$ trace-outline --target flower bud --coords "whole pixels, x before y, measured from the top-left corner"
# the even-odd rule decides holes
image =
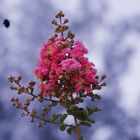
[[[105,73],[104,76],[103,74],[101,78],[102,80],[106,78],[106,77]]]
[[[13,105],[15,108],[16,103],[14,101]]]
[[[64,25],[62,28],[62,31],[65,31],[69,29],[69,26]]]
[[[57,13],[55,17],[58,18],[62,17],[61,16],[61,12],[63,11],[61,11]]]
[[[35,122],[34,121],[33,117],[31,120],[31,123]]]
[[[20,81],[23,79],[21,78],[23,77],[19,76],[16,78]]]
[[[7,78],[9,82],[14,82],[15,78],[15,77],[11,75],[10,74]]]
[[[72,43],[74,43],[74,40],[72,39],[69,41]]]
[[[104,82],[100,85],[102,86],[106,86],[107,85],[106,82]]]
[[[61,26],[59,25],[57,25],[55,30],[56,34],[58,32],[60,32]]]
[[[24,87],[20,87],[17,91],[18,94],[20,94],[24,92],[25,91],[25,87],[23,86]]]
[[[14,102],[15,100],[15,98],[13,98],[12,97],[11,102]]]
[[[43,91],[40,91],[38,94],[38,96],[42,96],[43,95]]]
[[[43,106],[42,109],[44,111],[48,110],[47,109],[47,107]]]
[[[30,104],[30,100],[28,98],[26,101],[25,99],[24,105],[29,106]]]
[[[75,35],[73,32],[69,31],[68,34],[69,38],[72,39],[76,36]]]
[[[11,86],[10,89],[13,90],[17,90],[18,88],[14,86]]]
[[[99,85],[97,85],[96,88],[97,90],[101,90],[102,87]]]
[[[28,85],[34,86],[36,83],[34,81],[30,81],[29,80]]]
[[[97,75],[96,74],[95,79],[99,79],[99,76]]]
[[[36,109],[35,109],[30,112],[30,116],[34,118],[35,117],[37,113]]]
[[[18,104],[17,102],[15,105],[15,108],[19,108],[20,106],[19,102]]]
[[[65,24],[69,22],[68,19],[65,19],[64,21],[64,25]]]
[[[19,102],[19,98],[15,98],[15,102]]]
[[[34,97],[30,97],[29,100],[32,101],[36,98]]]
[[[38,123],[37,126],[39,127],[43,127],[43,123]]]
[[[38,100],[39,102],[43,102],[45,100],[40,96],[39,95]]]
[[[52,22],[52,24],[57,25],[57,23],[55,19],[53,19]]]

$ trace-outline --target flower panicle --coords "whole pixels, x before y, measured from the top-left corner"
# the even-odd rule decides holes
[[[106,79],[106,75],[98,76],[95,67],[94,63],[90,62],[86,55],[88,53],[88,49],[85,47],[83,42],[79,40],[75,40],[75,34],[69,30],[68,21],[65,17],[64,13],[61,11],[56,14],[55,19],[52,20],[52,24],[55,25],[55,33],[49,39],[42,47],[40,53],[40,57],[36,67],[33,71],[37,79],[39,93],[35,90],[36,86],[36,82],[30,80],[26,85],[22,85],[22,77],[18,76],[16,77],[12,75],[8,76],[8,81],[12,84],[10,89],[16,91],[17,94],[22,95],[26,95],[26,100],[22,101],[18,98],[12,98],[11,100],[12,104],[15,108],[23,110],[22,117],[27,116],[31,117],[32,124],[35,120],[39,120],[38,121],[37,127],[43,127],[47,123],[58,124],[61,131],[65,131],[66,130],[69,135],[73,132],[76,132],[78,140],[80,140],[81,135],[79,130],[81,125],[87,126],[91,127],[91,123],[95,123],[95,120],[91,118],[91,115],[96,112],[101,111],[98,107],[94,106],[90,106],[85,108],[78,105],[89,99],[92,101],[99,100],[101,99],[101,96],[95,93],[96,90],[101,90],[107,83],[103,81]],[[65,113],[49,115],[53,108],[59,106],[65,108]],[[45,102],[47,105],[39,109],[36,107],[32,109],[31,104],[37,101],[41,104]],[[73,115],[75,124],[67,124],[65,121],[69,115]]]

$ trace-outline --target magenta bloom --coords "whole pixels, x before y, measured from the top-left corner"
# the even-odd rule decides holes
[[[72,57],[74,58],[78,58],[83,57],[83,55],[88,53],[88,51],[84,46],[82,42],[78,40],[78,41],[75,42],[75,46],[72,51]]]
[[[8,81],[13,84],[10,87],[11,90],[15,90],[19,94],[23,94],[30,95],[22,103],[19,98],[11,98],[12,105],[16,108],[24,111],[20,116],[27,116],[31,117],[31,123],[39,119],[38,127],[42,127],[48,123],[50,123],[58,125],[60,130],[66,132],[71,135],[72,132],[75,132],[78,140],[84,139],[80,131],[80,126],[86,126],[91,127],[91,123],[95,123],[94,119],[91,118],[91,115],[101,110],[97,107],[89,104],[89,106],[80,106],[84,103],[85,99],[93,101],[102,99],[100,95],[94,93],[95,90],[100,90],[104,86],[106,86],[106,82],[102,82],[106,77],[106,75],[102,75],[102,78],[95,74],[97,73],[94,63],[90,62],[88,58],[85,56],[88,52],[87,48],[84,46],[83,42],[79,40],[75,40],[75,34],[69,30],[69,26],[66,24],[70,21],[64,17],[64,13],[61,11],[56,14],[56,15],[52,22],[55,26],[55,34],[52,35],[46,43],[42,46],[39,59],[37,63],[37,67],[33,71],[38,81],[38,93],[36,94],[35,88],[36,82],[32,81],[28,81],[27,85],[21,85],[22,76],[8,76]],[[58,111],[54,112],[55,110],[51,113],[52,109],[58,106],[65,109],[58,113]],[[42,108],[41,109],[35,106],[35,109],[32,105],[32,102],[37,102],[41,103]],[[67,124],[66,120],[68,116],[73,116],[73,122]]]
[[[94,68],[94,64],[87,59],[84,55],[88,53],[88,51],[84,46],[82,42],[78,40],[74,42],[74,46],[70,48],[68,47],[64,47],[64,48],[59,44],[63,43],[63,41],[57,37],[54,42],[49,40],[42,48],[40,54],[40,59],[34,72],[36,76],[40,81],[39,87],[40,89],[44,94],[45,95],[49,95],[57,97],[61,99],[63,99],[68,98],[70,94],[74,94],[75,93],[79,94],[81,90],[84,90],[86,94],[87,93],[89,94],[93,89],[94,85],[96,85],[97,81],[95,77],[96,75],[96,69]]]
[[[72,72],[78,70],[82,69],[81,68],[81,64],[79,62],[72,58],[64,60],[60,63],[62,68],[62,69],[68,72]]]

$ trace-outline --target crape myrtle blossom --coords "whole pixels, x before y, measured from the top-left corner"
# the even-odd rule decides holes
[[[78,140],[83,140],[84,138],[81,133],[80,126],[86,126],[91,127],[91,123],[95,123],[95,120],[91,118],[91,115],[101,110],[97,107],[95,105],[83,107],[79,106],[79,104],[84,103],[85,99],[92,103],[95,100],[100,100],[101,96],[93,92],[96,90],[100,90],[103,86],[107,86],[105,82],[101,82],[106,78],[106,74],[100,77],[96,74],[97,72],[93,63],[89,61],[87,57],[85,56],[88,52],[81,40],[75,40],[75,34],[69,30],[69,26],[67,24],[69,19],[63,19],[65,14],[61,11],[56,14],[56,19],[52,19],[52,23],[56,26],[55,30],[55,34],[50,37],[48,41],[42,47],[40,53],[40,57],[36,67],[33,71],[38,81],[39,92],[36,94],[35,88],[36,82],[32,81],[28,81],[27,85],[22,85],[22,77],[18,76],[16,77],[12,75],[8,76],[8,81],[12,84],[10,88],[11,90],[15,90],[18,94],[22,94],[27,95],[25,100],[23,102],[17,97],[11,99],[12,104],[15,108],[23,110],[22,117],[27,116],[31,117],[31,123],[38,121],[37,127],[42,127],[49,123],[56,124],[61,131],[66,131],[69,135],[74,131]],[[55,106],[60,106],[66,111],[59,113],[56,111],[50,114],[50,113]],[[43,102],[47,104],[39,104],[42,106],[41,110],[36,106],[30,106],[34,101],[38,101],[39,103]],[[73,121],[71,124],[67,124],[65,121],[69,115],[73,116]]]
[[[89,62],[88,57],[87,59],[84,55],[88,53],[88,51],[80,40],[75,41],[73,47],[69,48],[64,48],[59,45],[62,41],[60,37],[56,37],[54,41],[49,40],[48,42],[44,44],[41,50],[40,55],[40,59],[37,65],[38,66],[34,71],[34,72],[36,76],[40,81],[39,87],[41,91],[43,91],[44,95],[53,95],[61,98],[61,94],[59,93],[55,93],[55,92],[57,88],[57,92],[66,93],[70,90],[72,90],[72,94],[76,92],[78,94],[82,90],[86,91],[86,93],[90,93],[92,91],[92,87],[94,84],[95,86],[97,81],[95,77],[96,75],[96,70],[93,63]]]
[[[76,71],[81,70],[81,64],[76,60],[72,58],[67,58],[69,59],[64,60],[60,63],[63,70],[64,71],[68,72],[72,72]]]

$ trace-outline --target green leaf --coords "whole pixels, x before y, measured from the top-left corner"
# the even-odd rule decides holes
[[[52,106],[56,106],[58,103],[59,102],[53,101],[51,105]]]
[[[74,113],[74,117],[75,115],[78,119],[83,120],[87,120],[85,119],[89,116],[88,115],[85,109],[83,108],[77,108],[73,111],[76,111]]]
[[[75,116],[77,119],[82,120],[87,120],[85,119],[89,116],[88,115],[87,111],[83,108],[80,108],[76,107],[70,110],[69,108],[67,111],[68,114],[71,115]]]
[[[94,113],[93,106],[92,108],[86,107],[88,113],[88,117],[89,116]]]
[[[51,122],[53,122],[62,116],[60,115],[62,114],[55,114],[57,115],[53,115],[50,119]]]
[[[63,131],[65,130],[67,126],[65,124],[61,124],[60,126],[60,130]]]
[[[68,114],[62,114],[64,115],[60,118],[60,122],[63,123],[66,118],[67,118]]]
[[[94,106],[92,107],[86,107],[88,114],[89,117],[91,115],[95,112],[101,111],[102,110]]]
[[[83,125],[86,126],[91,127],[91,124],[88,122],[82,121],[82,123],[81,121],[79,125]]]
[[[91,118],[87,118],[87,122],[88,121],[92,123],[95,123],[95,120]]]
[[[82,103],[83,103],[84,99],[79,99],[79,102]]]
[[[67,133],[70,135],[71,135],[73,128],[74,127],[70,127],[67,129]]]
[[[60,105],[66,108],[68,107],[68,106],[67,102],[60,102]]]
[[[102,110],[97,107],[94,107],[94,112],[97,112]]]
[[[67,109],[67,113],[70,115],[73,115],[74,114],[74,110]]]

